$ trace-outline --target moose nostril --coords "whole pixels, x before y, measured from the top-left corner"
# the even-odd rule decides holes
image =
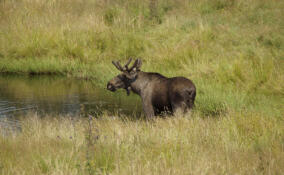
[[[112,89],[113,85],[110,83],[107,84],[107,89]]]

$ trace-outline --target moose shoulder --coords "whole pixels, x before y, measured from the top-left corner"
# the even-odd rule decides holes
[[[120,88],[126,89],[128,96],[131,91],[139,95],[142,99],[143,109],[147,117],[151,117],[166,112],[172,113],[178,110],[185,112],[193,107],[196,94],[196,90],[195,86],[192,81],[184,77],[176,77],[168,78],[158,73],[144,72],[140,70],[142,63],[141,59],[137,59],[129,69],[128,67],[131,61],[131,58],[123,68],[117,60],[112,62],[117,69],[122,72],[107,83],[107,89],[111,91],[115,91]]]

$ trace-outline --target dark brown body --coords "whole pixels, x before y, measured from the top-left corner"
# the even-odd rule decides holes
[[[180,109],[184,112],[193,107],[196,94],[196,89],[194,85],[190,80],[183,77],[179,77],[167,78],[157,73],[153,73],[139,72],[138,75],[137,80],[131,84],[131,90],[141,96],[143,104],[144,111],[147,116],[158,115],[163,112],[167,112],[171,113],[176,111],[176,110]]]
[[[131,91],[137,94],[141,97],[144,111],[146,116],[150,117],[164,113],[169,113],[171,114],[179,109],[183,112],[185,112],[193,107],[196,94],[196,90],[195,86],[192,81],[184,77],[178,77],[168,78],[158,73],[153,73],[140,71],[138,66],[137,70],[132,69],[117,76],[108,82],[107,87],[108,90],[114,91],[119,88],[123,88],[127,90],[128,94]]]

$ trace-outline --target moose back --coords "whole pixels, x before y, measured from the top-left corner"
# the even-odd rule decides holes
[[[123,68],[118,61],[111,61],[117,69],[122,72],[107,83],[107,89],[114,92],[118,89],[122,88],[126,90],[128,96],[131,91],[137,94],[141,97],[144,112],[147,117],[152,117],[156,115],[159,115],[165,112],[171,114],[172,114],[178,110],[181,110],[182,112],[186,112],[194,107],[194,103],[196,94],[196,88],[192,81],[184,77],[176,77],[168,78],[158,73],[146,72],[141,71],[142,61],[138,58],[130,68],[128,67],[132,59],[129,59],[126,65]]]

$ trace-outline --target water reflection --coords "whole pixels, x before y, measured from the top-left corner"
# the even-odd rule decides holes
[[[67,78],[55,76],[0,76],[0,116],[16,115],[25,111],[30,110],[36,111],[40,114],[47,115],[61,114],[66,115],[76,116],[88,114],[95,115],[101,114],[103,111],[107,111],[112,114],[139,115],[141,114],[141,103],[138,97],[134,95],[126,96],[126,92],[122,91],[114,93],[110,92],[105,89],[94,86],[90,81]]]

